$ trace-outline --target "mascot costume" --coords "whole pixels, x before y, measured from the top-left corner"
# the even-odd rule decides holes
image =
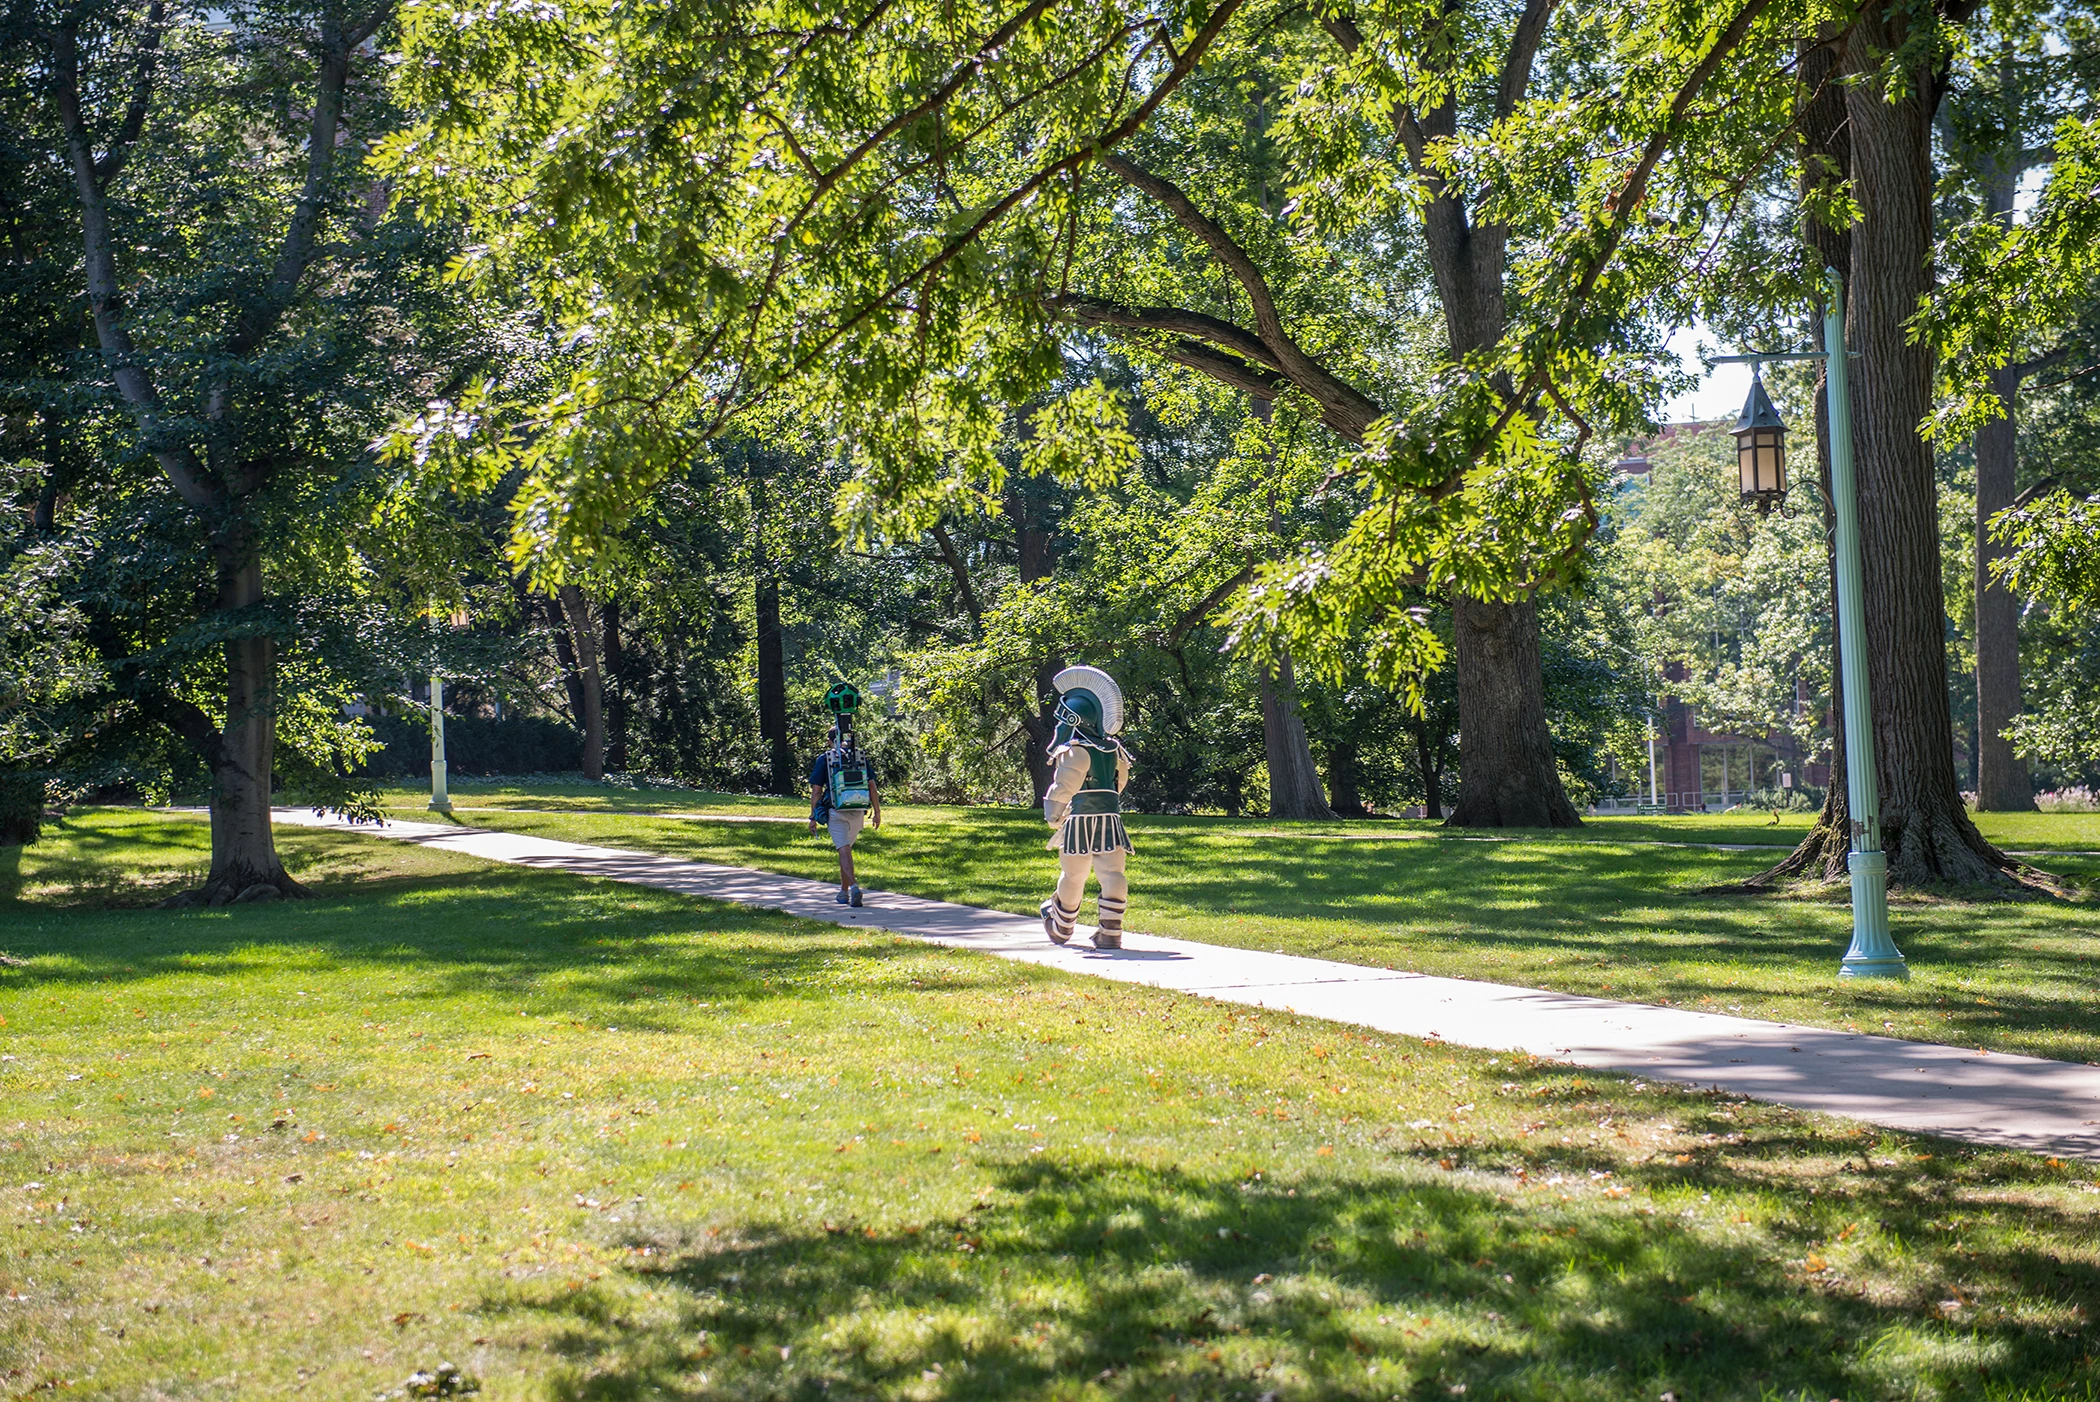
[[[1055,830],[1047,846],[1060,854],[1061,874],[1054,896],[1039,906],[1048,939],[1062,946],[1073,937],[1088,874],[1098,877],[1098,928],[1091,941],[1099,949],[1119,949],[1128,895],[1126,856],[1133,851],[1122,819],[1120,795],[1127,782],[1132,762],[1118,737],[1123,721],[1123,698],[1114,680],[1098,668],[1073,665],[1052,678],[1060,697],[1055,713],[1057,725],[1047,752],[1053,775],[1043,803],[1045,817]]]

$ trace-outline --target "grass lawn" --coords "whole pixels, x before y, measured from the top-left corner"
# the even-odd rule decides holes
[[[1897,896],[1891,922],[1914,972],[1908,983],[1838,980],[1836,966],[1850,939],[1850,907],[1842,890],[1817,898],[1705,896],[1699,888],[1754,873],[1777,855],[1655,845],[1659,842],[1792,843],[1808,820],[1774,831],[1765,815],[1598,819],[1571,833],[1450,834],[1428,823],[1270,824],[1261,820],[1133,818],[1133,930],[1384,966],[2100,1063],[2100,858],[2057,854],[2045,863],[2089,893],[2076,900],[1982,900]],[[1035,810],[893,806],[857,847],[863,884],[1029,914],[1056,873]],[[836,866],[828,844],[792,824],[703,822],[601,810],[622,805],[618,789],[598,799],[503,788],[502,799],[461,796],[461,822],[830,878]],[[2100,851],[2100,814],[1983,815],[1987,833],[2014,846]],[[805,805],[687,793],[669,811],[799,813]],[[424,800],[402,789],[393,796],[405,816]]]
[[[2090,1395],[2100,1350],[2100,1196],[2091,1167],[1951,1146],[1733,1100],[1138,989],[556,873],[509,869],[357,836],[289,829],[279,841],[317,901],[199,911],[110,908],[172,890],[205,862],[206,826],[198,820],[103,809],[77,814],[0,874],[0,1397],[370,1398],[447,1359],[480,1380],[486,1398],[567,1398],[1550,1399],[2035,1399]]]

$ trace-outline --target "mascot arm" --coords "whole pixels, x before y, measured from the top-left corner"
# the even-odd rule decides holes
[[[1061,823],[1067,815],[1072,798],[1083,785],[1089,770],[1088,757],[1084,750],[1074,744],[1053,752],[1053,778],[1043,800],[1043,811],[1047,822],[1054,826]]]

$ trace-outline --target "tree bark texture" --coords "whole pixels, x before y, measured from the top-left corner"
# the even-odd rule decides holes
[[[602,678],[595,631],[588,602],[577,585],[563,584],[557,591],[558,599],[567,622],[582,701],[582,711],[579,719],[583,733],[582,766],[585,778],[592,781],[602,780],[604,773],[605,739]]]
[[[283,895],[303,895],[306,891],[288,877],[275,850],[271,811],[275,730],[275,639],[267,636],[237,637],[226,644],[227,713],[216,743],[205,750],[212,774],[210,805],[213,861],[201,894],[212,906],[258,897],[262,888]],[[264,599],[261,565],[239,538],[226,545],[217,604],[223,613],[253,607]]]
[[[1264,726],[1265,749],[1269,779],[1269,816],[1274,819],[1331,819],[1334,815],[1328,804],[1311,754],[1289,653],[1282,652],[1275,667],[1260,669],[1259,687]]]
[[[1931,286],[1933,172],[1929,139],[1937,92],[1934,73],[1917,71],[1904,94],[1892,101],[1879,70],[1882,56],[1912,40],[1900,13],[1869,10],[1858,17],[1846,59],[1854,193],[1862,214],[1853,230],[1848,332],[1860,355],[1853,363],[1853,426],[1866,610],[1866,645],[1883,834],[1891,885],[2002,883],[2013,863],[1981,838],[1963,805],[1955,765],[1945,649],[1933,452],[1917,430],[1931,409],[1935,362],[1930,346],[1911,343],[1905,329]]]
[[[1545,723],[1539,627],[1535,603],[1485,603],[1458,595],[1454,599],[1455,676],[1460,722],[1460,792],[1448,824],[1455,826],[1514,827],[1571,827],[1580,821],[1560,782]]]

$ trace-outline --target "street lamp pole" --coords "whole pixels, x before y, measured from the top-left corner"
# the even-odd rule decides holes
[[[1840,976],[1908,978],[1907,963],[1890,935],[1887,905],[1887,861],[1881,842],[1870,688],[1866,661],[1862,566],[1849,399],[1849,355],[1846,350],[1842,279],[1834,269],[1825,269],[1824,352],[1752,353],[1711,358],[1708,363],[1825,360],[1836,587],[1838,598],[1839,667],[1843,699],[1850,841],[1849,863],[1854,924],[1851,944],[1840,965]]]
[[[1907,963],[1890,936],[1887,905],[1887,859],[1881,844],[1873,723],[1864,633],[1863,578],[1851,428],[1842,278],[1834,269],[1826,269],[1824,332],[1831,468],[1848,795],[1851,836],[1848,864],[1851,880],[1854,927],[1851,945],[1840,965],[1841,977],[1908,977]]]
[[[442,678],[434,672],[430,678],[431,754],[430,770],[432,790],[429,809],[448,814],[451,808],[447,786],[447,764],[446,760]]]

